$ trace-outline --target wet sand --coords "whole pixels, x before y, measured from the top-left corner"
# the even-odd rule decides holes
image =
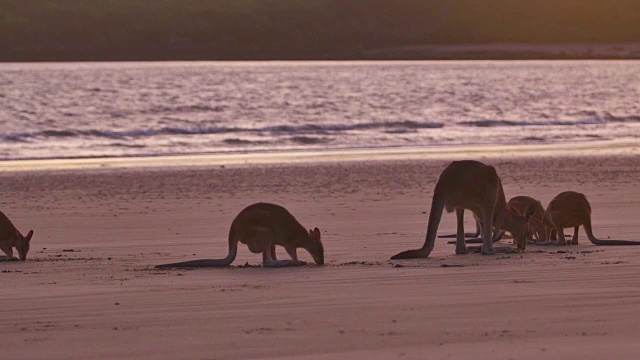
[[[3,340],[2,359],[128,359],[342,358],[405,359],[535,359],[636,358],[640,348],[636,335],[640,329],[640,283],[638,279],[640,247],[593,247],[581,230],[580,245],[564,247],[528,246],[527,253],[489,256],[475,254],[456,256],[447,239],[439,239],[430,259],[390,262],[388,257],[401,250],[419,247],[424,239],[433,186],[449,159],[370,160],[352,159],[316,162],[211,165],[52,171],[2,172],[1,208],[24,233],[31,227],[35,232],[28,262],[0,262],[0,336]],[[637,219],[640,208],[640,163],[638,155],[575,154],[564,156],[555,154],[535,159],[523,155],[479,154],[475,158],[497,166],[507,197],[530,194],[545,203],[562,190],[585,192],[592,206],[595,236],[640,241],[640,225]],[[227,250],[226,234],[233,218],[244,206],[261,200],[283,204],[307,227],[318,226],[322,231],[326,265],[296,268],[266,269],[261,267],[157,271],[152,265],[198,258],[224,257]],[[259,265],[262,258],[241,247],[234,265]],[[439,234],[453,233],[455,215],[444,215]],[[301,259],[311,261],[310,255],[299,251]],[[466,228],[474,229],[469,215]]]

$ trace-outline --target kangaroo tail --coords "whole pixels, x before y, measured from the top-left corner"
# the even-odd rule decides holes
[[[464,233],[465,238],[477,238],[480,236],[481,230],[480,225],[477,220],[476,223],[476,232],[474,233]],[[457,236],[457,234],[447,234],[449,235],[443,235],[437,237],[439,238],[456,238]]]
[[[613,246],[634,245],[640,245],[640,241],[616,240],[602,240],[598,239],[593,235],[590,216],[583,221],[583,225],[588,238],[594,245],[605,246]]]
[[[504,236],[506,231],[504,230],[494,230],[492,238],[492,242],[496,242],[501,240]]]
[[[228,254],[225,258],[221,259],[204,259],[194,260],[176,263],[157,265],[156,268],[184,268],[207,267],[224,267],[230,265],[234,261],[237,254],[238,239],[233,233],[233,231],[230,231],[229,238],[229,250]]]
[[[435,189],[430,212],[427,232],[425,242],[421,249],[403,251],[391,257],[391,260],[404,259],[424,258],[428,257],[434,246],[438,227],[441,219],[445,204],[445,200],[437,184]]]
[[[481,238],[468,238],[470,239],[466,239],[465,242],[467,244],[481,244],[483,243],[483,239]],[[448,241],[447,244],[455,244],[458,242],[454,240],[455,241]]]
[[[464,233],[465,238],[476,238],[480,235],[479,234],[475,233]],[[455,234],[449,234],[447,235],[441,235],[437,237],[439,238],[455,238],[458,236]]]

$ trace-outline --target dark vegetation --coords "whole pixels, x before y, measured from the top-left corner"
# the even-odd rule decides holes
[[[503,42],[548,43],[582,42],[591,43],[640,42],[640,0],[634,0],[83,0],[0,0],[0,60],[152,60],[187,59],[355,59],[364,57],[363,51],[381,48],[431,44],[475,44]]]

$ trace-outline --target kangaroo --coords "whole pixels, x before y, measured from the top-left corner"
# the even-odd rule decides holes
[[[529,227],[530,236],[528,240],[533,240],[534,236],[537,242],[542,241],[544,232],[543,217],[545,210],[540,201],[527,196],[517,196],[510,199],[508,203],[511,207],[519,213],[523,215],[527,208],[530,208],[534,210],[533,214],[530,218],[528,223]]]
[[[573,227],[574,229],[574,234],[570,244],[573,245],[578,245],[578,231],[580,226],[583,225],[588,238],[594,245],[640,245],[640,242],[635,241],[617,240],[602,240],[598,239],[593,235],[591,223],[591,207],[584,194],[571,191],[567,191],[559,194],[550,202],[543,216],[545,221],[552,225],[546,228],[546,238],[550,238],[551,234],[554,229],[557,233],[557,241],[542,243],[546,245],[567,245],[563,229]]]
[[[534,235],[537,242],[541,242],[544,237],[545,229],[543,222],[543,216],[545,209],[539,201],[527,196],[517,196],[512,198],[508,201],[508,205],[510,206],[520,214],[523,214],[530,205],[536,211],[529,221],[529,230],[530,234],[528,240],[532,240]],[[464,233],[465,237],[470,239],[466,240],[466,244],[482,243],[482,239],[476,239],[480,234],[481,224],[476,219],[476,233]],[[505,232],[503,229],[498,231],[494,232],[494,242],[501,240]],[[453,238],[457,237],[457,234],[437,236],[440,238]]]
[[[319,228],[307,231],[284,207],[275,204],[265,203],[256,203],[246,207],[236,216],[231,225],[228,238],[229,244],[229,253],[224,259],[205,259],[159,265],[155,268],[219,267],[228,266],[234,261],[237,253],[238,241],[246,245],[252,253],[263,253],[263,267],[275,267],[303,265],[306,263],[298,260],[296,250],[302,248],[308,251],[318,265],[322,265],[324,261],[324,251]],[[276,260],[275,245],[279,245],[284,247],[292,260]]]
[[[524,215],[520,215],[507,205],[501,181],[494,167],[476,161],[466,160],[452,162],[441,174],[435,186],[425,242],[421,249],[404,251],[393,256],[391,260],[400,259],[425,258],[429,256],[434,247],[437,230],[441,219],[442,213],[445,208],[449,212],[456,211],[457,225],[456,254],[464,254],[468,252],[465,241],[463,220],[465,208],[470,210],[481,225],[483,244],[481,249],[482,255],[494,254],[492,238],[492,232],[494,228],[508,231],[514,236],[518,250],[526,250],[526,239],[529,233],[528,221],[535,211],[531,208],[527,208]]]
[[[517,196],[512,198],[508,202],[509,206],[520,214],[524,214],[527,208],[531,207],[534,211],[534,215],[530,217],[528,222],[529,230],[529,238],[526,240],[533,240],[535,236],[536,243],[544,241],[546,232],[545,222],[543,221],[543,217],[545,210],[541,203],[539,201],[527,196]],[[504,231],[500,230],[497,234],[494,234],[494,242],[499,240],[504,236]]]
[[[19,260],[12,255],[14,246],[18,250],[19,259],[23,261],[26,260],[27,254],[29,250],[30,242],[33,235],[33,230],[29,231],[26,237],[21,234],[4,213],[0,212],[0,248],[7,256],[9,260]]]

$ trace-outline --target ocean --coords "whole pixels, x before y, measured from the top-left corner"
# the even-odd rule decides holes
[[[337,150],[407,147],[434,147],[468,145],[536,144],[599,141],[638,141],[640,137],[640,61],[465,61],[375,62],[185,62],[85,63],[0,63],[0,160],[23,159],[143,156],[182,154],[238,153],[297,150]]]

